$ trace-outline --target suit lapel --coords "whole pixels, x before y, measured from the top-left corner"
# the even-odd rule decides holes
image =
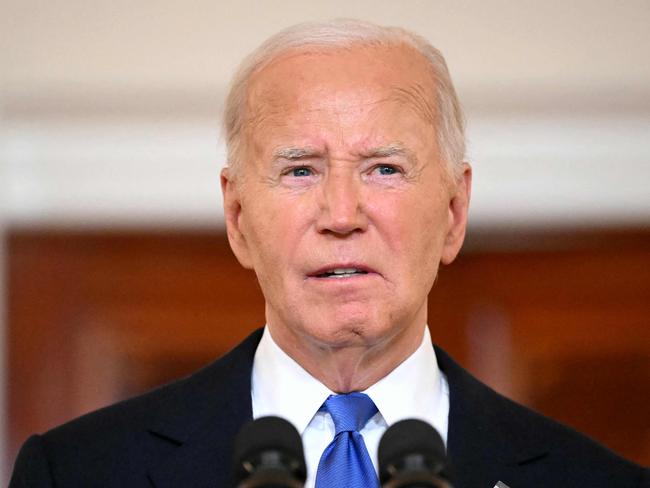
[[[182,382],[148,431],[152,441],[152,454],[148,469],[149,477],[156,488],[230,486],[231,457],[234,438],[243,424],[252,418],[250,383],[254,354],[262,334],[261,328],[224,357]],[[456,482],[455,488],[470,488],[493,487],[500,479],[508,483],[521,465],[535,462],[546,457],[549,449],[531,436],[527,416],[521,407],[506,399],[478,381],[456,364],[443,350],[435,347],[440,368],[447,376],[450,392],[448,452]]]
[[[149,478],[157,488],[187,487],[202,487],[231,486],[230,478],[232,449],[235,436],[243,424],[252,418],[251,391],[250,381],[254,354],[261,337],[261,330],[258,330],[232,351],[211,365],[188,378],[170,400],[156,422],[148,429],[154,446],[155,454],[148,467]]]
[[[521,466],[541,460],[547,455],[549,446],[544,445],[538,438],[532,438],[529,420],[530,416],[522,407],[501,396],[474,378],[457,364],[443,351],[436,347],[436,353],[440,368],[447,376],[450,392],[450,402],[448,444],[448,452],[456,482],[455,488],[471,488],[492,487],[500,480],[506,482],[516,476]]]

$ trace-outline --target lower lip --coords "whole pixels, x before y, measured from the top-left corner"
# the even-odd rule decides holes
[[[308,280],[319,283],[329,283],[340,284],[349,283],[366,280],[377,276],[377,273],[366,273],[364,274],[353,274],[342,276],[338,276],[320,277],[314,276],[308,277]]]

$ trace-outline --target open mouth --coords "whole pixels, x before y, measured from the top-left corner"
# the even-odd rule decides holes
[[[318,278],[346,278],[358,275],[365,275],[369,273],[364,270],[356,268],[334,268],[336,269],[327,270],[313,275]]]

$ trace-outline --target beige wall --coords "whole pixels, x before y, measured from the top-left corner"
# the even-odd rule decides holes
[[[268,35],[289,24],[303,20],[350,16],[409,27],[429,38],[444,51],[462,92],[498,96],[529,93],[542,94],[553,98],[560,92],[574,92],[581,97],[597,99],[601,93],[611,93],[614,99],[632,97],[635,92],[649,93],[650,6],[646,0],[580,0],[565,2],[559,0],[441,1],[332,0],[327,2],[281,1],[156,1],[152,0],[130,1],[72,0],[53,2],[30,0],[3,0],[0,28],[3,45],[0,55],[3,96],[19,93],[48,97],[63,93],[71,95],[90,95],[94,90],[122,94],[140,90],[221,94],[230,73],[242,56]]]

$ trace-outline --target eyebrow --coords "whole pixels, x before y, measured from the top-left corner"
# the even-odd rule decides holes
[[[313,147],[306,146],[308,147],[290,147],[280,148],[274,151],[273,156],[275,160],[280,159],[296,160],[312,156],[318,155],[321,153]]]
[[[402,143],[398,142],[383,146],[379,146],[366,150],[360,151],[359,155],[365,159],[376,158],[382,158],[394,156],[402,156],[408,159],[412,160],[416,159],[412,151],[406,148]],[[283,159],[292,161],[315,156],[322,156],[322,151],[310,146],[300,147],[293,146],[289,147],[284,147],[276,149],[273,154],[273,160]]]
[[[409,157],[411,153],[400,143],[395,143],[385,146],[381,146],[369,149],[368,151],[364,151],[362,155],[366,158],[381,157],[388,157],[397,155]]]

